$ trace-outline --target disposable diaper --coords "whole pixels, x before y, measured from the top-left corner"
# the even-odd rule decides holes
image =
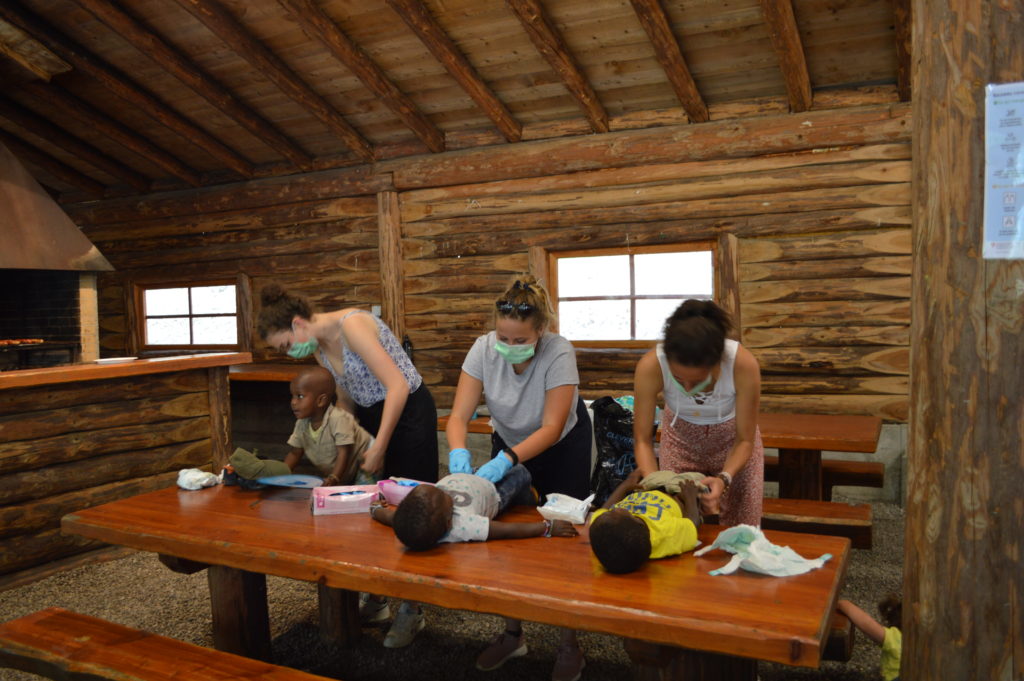
[[[547,502],[537,509],[546,520],[562,520],[577,524],[585,523],[588,512],[595,495],[592,494],[583,500],[559,493],[552,493],[547,495]]]
[[[748,571],[779,577],[797,575],[822,567],[832,556],[827,553],[815,559],[805,559],[788,546],[778,546],[771,543],[757,527],[742,524],[723,530],[712,544],[695,552],[694,556],[700,556],[716,548],[735,554],[726,565],[709,573],[713,575],[728,575],[741,567]]]

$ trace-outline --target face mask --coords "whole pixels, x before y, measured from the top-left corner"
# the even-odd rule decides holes
[[[703,381],[696,385],[693,389],[688,391],[684,386],[677,381],[673,375],[672,381],[680,392],[689,397],[692,397],[698,394],[712,382],[712,375],[709,373],[707,377]]]
[[[305,342],[297,342],[292,344],[287,352],[287,355],[295,359],[301,359],[311,356],[318,348],[318,340],[314,337]]]
[[[506,344],[496,340],[494,348],[505,360],[512,364],[518,364],[526,361],[534,356],[536,344],[512,345]]]

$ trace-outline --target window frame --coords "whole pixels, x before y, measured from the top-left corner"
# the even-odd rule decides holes
[[[209,352],[236,352],[249,351],[249,322],[248,303],[248,278],[243,275],[236,277],[213,277],[196,281],[188,281],[164,279],[156,280],[137,280],[132,282],[130,306],[131,353],[135,355],[188,354],[197,354]],[[236,323],[237,342],[233,344],[187,344],[159,345],[149,344],[146,334],[146,323],[145,294],[147,290],[181,288],[188,289],[228,285],[235,286],[235,300],[236,308],[234,314],[192,314],[191,309],[188,314],[172,316],[189,318],[191,335],[191,320],[204,317],[234,316]],[[188,302],[191,308],[191,294]]]
[[[678,252],[711,251],[712,264],[712,300],[718,302],[721,286],[719,272],[721,265],[719,258],[720,250],[718,241],[714,239],[704,239],[696,241],[636,246],[608,247],[558,251],[547,251],[547,265],[549,283],[549,292],[556,317],[559,313],[560,300],[558,290],[558,260],[565,258],[577,257],[631,255],[630,263],[631,293],[628,299],[631,303],[631,333],[635,334],[635,301],[639,299],[655,299],[651,296],[637,296],[631,292],[635,287],[634,267],[632,256],[640,254]],[[578,340],[568,339],[576,348],[650,348],[656,345],[658,339],[642,340],[632,339],[610,340]],[[596,296],[585,298],[591,300],[624,300],[625,296]]]

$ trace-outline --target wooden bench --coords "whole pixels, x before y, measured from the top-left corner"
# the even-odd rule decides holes
[[[0,625],[0,665],[63,681],[71,679],[109,679],[113,681],[221,681],[234,678],[250,681],[325,681],[324,677],[168,638],[59,608],[49,608]]]
[[[822,494],[823,500],[832,501],[832,487],[837,486],[854,486],[880,488],[884,487],[885,465],[881,462],[855,461],[836,459],[822,459]],[[778,456],[764,456],[764,480],[778,483],[780,478],[779,461]]]
[[[871,506],[867,504],[851,504],[801,499],[764,498],[763,502],[762,521],[762,528],[769,529],[848,537],[854,548],[868,549],[872,548],[872,519]]]

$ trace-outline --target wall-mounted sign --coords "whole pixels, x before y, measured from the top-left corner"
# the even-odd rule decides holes
[[[1024,259],[1024,82],[986,85],[985,130],[986,157],[985,164],[984,227],[983,257],[989,259]]]

